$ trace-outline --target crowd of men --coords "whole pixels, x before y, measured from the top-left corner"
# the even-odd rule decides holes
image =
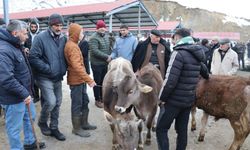
[[[52,14],[48,20],[48,27],[45,31],[39,32],[39,23],[36,18],[32,18],[28,24],[19,20],[11,20],[9,24],[0,27],[0,103],[5,111],[6,130],[8,137],[10,149],[15,150],[27,149],[46,148],[45,143],[41,142],[38,143],[33,133],[29,115],[30,111],[33,122],[36,117],[34,103],[40,101],[41,103],[41,110],[38,121],[38,125],[43,135],[55,137],[57,140],[65,141],[66,137],[59,129],[59,111],[63,100],[62,85],[62,80],[67,71],[67,83],[70,89],[71,105],[72,134],[82,137],[87,137],[91,136],[89,130],[95,130],[98,126],[90,124],[88,120],[89,112],[88,104],[89,100],[86,88],[86,84],[93,88],[95,101],[95,105],[99,108],[103,108],[102,93],[102,83],[108,67],[109,62],[118,57],[122,57],[130,61],[136,74],[139,74],[140,69],[149,63],[151,63],[160,70],[164,83],[161,91],[159,97],[161,101],[160,106],[160,113],[157,124],[156,133],[159,150],[169,150],[168,135],[168,131],[174,119],[175,120],[177,135],[177,149],[182,150],[186,149],[187,143],[187,128],[191,107],[195,100],[195,88],[200,74],[207,79],[209,78],[208,72],[219,75],[234,75],[239,67],[239,63],[244,55],[243,48],[236,48],[236,52],[232,50],[229,39],[213,39],[210,43],[207,39],[202,40],[201,44],[197,44],[191,34],[190,30],[185,28],[177,29],[172,38],[172,43],[168,42],[161,37],[161,32],[157,30],[151,30],[150,35],[145,41],[138,42],[137,38],[129,30],[128,25],[120,25],[119,36],[115,39],[107,34],[106,23],[102,20],[98,20],[96,24],[96,31],[90,36],[87,42],[85,38],[83,27],[75,23],[71,23],[68,27],[68,38],[61,32],[64,25],[64,18],[59,14]],[[24,143],[21,142],[20,135],[22,128],[24,132]],[[93,74],[93,79],[89,76],[91,67]],[[173,44],[173,50],[170,50],[170,44]]]

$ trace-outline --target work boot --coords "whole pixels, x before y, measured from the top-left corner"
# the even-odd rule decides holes
[[[73,128],[72,133],[74,133],[74,134],[79,136],[82,137],[90,137],[90,133],[86,131],[84,131],[81,127],[81,116],[72,116],[72,122]]]
[[[26,144],[22,147],[24,147],[24,150],[36,150],[37,149],[37,145],[36,140],[34,143],[27,145]],[[38,142],[39,148],[42,149],[46,148],[46,146],[44,142]]]
[[[57,129],[51,129],[51,136],[55,137],[57,140],[61,141],[65,141],[66,139],[66,137]]]
[[[51,131],[47,124],[48,123],[43,123],[39,121],[38,122],[38,126],[39,126],[41,131],[43,135],[48,136],[52,135],[51,134]]]
[[[103,108],[104,106],[103,107],[103,102],[99,101],[95,101],[95,105],[99,108]]]
[[[89,110],[85,111],[84,110],[82,117],[82,129],[87,130],[94,130],[98,127],[97,126],[89,124],[88,120]]]

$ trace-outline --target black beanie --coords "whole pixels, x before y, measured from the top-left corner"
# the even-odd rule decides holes
[[[64,24],[64,20],[62,16],[58,14],[54,13],[56,14],[53,14],[49,17],[48,22],[49,25],[51,26],[57,24]]]

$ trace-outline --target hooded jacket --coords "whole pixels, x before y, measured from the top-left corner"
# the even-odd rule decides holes
[[[32,97],[32,76],[30,68],[28,61],[23,52],[21,48],[20,41],[19,39],[13,36],[7,31],[4,29],[0,29],[0,84],[0,104],[8,105],[12,104],[16,104],[24,101],[24,99],[28,97],[30,94]]]
[[[40,29],[38,21],[36,18],[34,18],[30,21],[32,22],[28,25],[31,26],[31,24],[36,24],[37,25],[37,29],[35,33],[33,33],[30,31],[30,27],[29,26],[29,30],[28,37],[29,37],[26,41],[24,45],[25,47],[31,49],[32,43],[36,35],[37,37],[38,34]]]
[[[159,95],[160,100],[178,107],[191,107],[195,100],[195,96],[196,92],[195,93],[196,86],[199,80],[199,77],[201,69],[201,62],[205,62],[205,56],[204,51],[200,45],[196,45],[192,44],[189,42],[184,42],[179,45],[175,46],[170,58],[169,64],[164,82],[163,81],[163,86],[160,92],[160,97]],[[208,71],[206,69],[207,73],[208,75]]]
[[[71,85],[78,85],[86,82],[90,85],[93,81],[94,82],[87,73],[85,67],[83,63],[83,57],[80,49],[78,45],[79,37],[81,30],[82,29],[80,25],[73,23],[69,26],[69,38],[65,46],[64,52],[65,58],[67,62],[68,66],[67,71],[68,69],[67,80],[68,84]]]

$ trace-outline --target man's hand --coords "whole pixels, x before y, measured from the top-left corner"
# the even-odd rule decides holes
[[[26,105],[29,105],[31,101],[31,96],[30,95],[26,98],[25,99],[24,101]]]
[[[109,62],[113,59],[112,58],[110,54],[108,58],[106,61]]]
[[[95,81],[89,84],[89,85],[92,89],[95,85],[96,87],[96,85]]]

